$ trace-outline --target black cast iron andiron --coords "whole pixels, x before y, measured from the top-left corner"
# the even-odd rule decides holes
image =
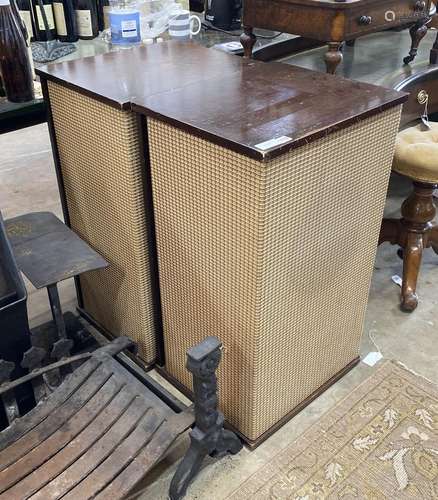
[[[183,497],[191,480],[198,472],[204,459],[208,455],[216,457],[221,457],[227,453],[236,454],[242,449],[242,443],[234,433],[223,428],[224,416],[218,409],[217,382],[216,372],[221,358],[221,342],[215,337],[208,337],[202,342],[187,351],[187,368],[193,375],[195,410],[195,426],[190,434],[191,444],[189,449],[179,466],[173,478],[170,488],[170,500],[177,500]]]

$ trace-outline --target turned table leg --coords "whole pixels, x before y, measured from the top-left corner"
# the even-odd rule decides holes
[[[243,32],[241,36],[240,37],[240,41],[243,47],[244,51],[244,58],[251,58],[252,54],[253,48],[256,42],[256,37],[253,32],[253,28],[248,26],[243,26]]]
[[[338,66],[342,61],[343,57],[341,50],[342,42],[328,42],[328,50],[325,55],[324,58],[326,66],[326,72],[334,75]]]
[[[425,19],[413,25],[410,29],[410,34],[412,42],[410,51],[408,56],[403,59],[404,64],[408,64],[414,60],[417,54],[419,45],[421,41],[427,33],[427,24],[429,21],[429,19]]]
[[[430,52],[430,64],[437,64],[438,62],[438,33],[432,48]]]

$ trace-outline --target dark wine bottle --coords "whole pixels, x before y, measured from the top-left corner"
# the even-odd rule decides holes
[[[28,38],[32,41],[34,38],[34,30],[32,17],[31,12],[31,5],[30,0],[17,0],[17,5],[20,16],[24,23],[26,27],[27,33]]]
[[[73,0],[53,0],[53,7],[57,37],[61,42],[75,42],[79,39],[77,30],[76,15],[75,9],[73,4]]]
[[[6,97],[6,92],[4,86],[2,76],[0,71],[0,97]]]
[[[34,21],[34,36],[35,40],[40,41],[45,41],[56,38],[56,31],[54,18],[53,11],[52,0],[42,0],[43,7],[45,12],[48,24],[50,35],[49,36],[45,30],[45,26],[39,0],[31,0],[32,14]]]
[[[32,80],[36,79],[35,78],[34,66],[33,63],[31,46],[30,41],[30,34],[27,28],[25,21],[22,17],[19,11],[17,0],[10,0],[11,9],[14,15],[18,25],[24,37],[27,48],[28,54],[28,58],[31,68]],[[32,24],[31,27],[32,30]]]
[[[99,31],[97,13],[97,5],[96,0],[77,0],[75,8],[76,10],[76,19],[78,35],[80,39],[92,39],[98,36]]]
[[[99,31],[103,31],[110,28],[109,16],[109,12],[110,8],[109,0],[97,0],[98,16],[98,23]]]
[[[12,102],[25,102],[34,99],[34,93],[31,67],[29,59],[28,50],[22,30],[11,8],[10,0],[0,0],[0,69],[4,86],[8,100]]]

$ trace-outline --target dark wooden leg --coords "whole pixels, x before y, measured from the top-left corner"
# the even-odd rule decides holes
[[[434,225],[430,231],[428,235],[428,240],[429,246],[431,246],[435,253],[438,254],[438,226]]]
[[[438,33],[432,48],[430,52],[430,64],[437,64],[438,62]]]
[[[253,48],[256,42],[256,37],[253,32],[253,28],[248,26],[243,26],[243,32],[240,37],[240,41],[243,47],[244,51],[244,58],[251,58],[252,54]]]
[[[342,51],[341,53],[342,42],[328,42],[328,50],[324,56],[326,67],[326,71],[331,74],[335,74],[337,67],[342,62],[343,58]]]
[[[427,33],[427,23],[430,21],[427,19],[419,22],[413,25],[410,29],[411,41],[412,39],[411,47],[409,55],[404,58],[403,61],[406,64],[408,64],[414,60],[416,56],[418,51],[418,47],[421,41]]]
[[[191,444],[187,453],[179,465],[170,485],[169,496],[170,500],[178,500],[183,498],[191,481],[200,469],[203,460],[207,455],[219,457],[227,453],[236,454],[241,450],[242,444],[235,434],[223,428],[224,420],[222,413],[218,411],[217,383],[216,372],[221,356],[221,344],[216,337],[207,337],[203,342],[192,348],[188,352],[187,368],[193,376],[195,419],[195,426],[190,434]]]
[[[422,257],[423,247],[423,239],[422,234],[412,232],[407,235],[406,244],[403,254],[403,278],[401,294],[401,308],[406,311],[411,312],[418,306],[418,298],[416,292],[417,280]]]
[[[379,239],[379,245],[385,242],[388,242],[394,245],[399,243],[401,230],[401,223],[399,219],[383,219],[380,232]]]
[[[401,243],[403,247],[403,279],[401,295],[401,308],[406,311],[412,311],[417,307],[418,301],[416,290],[417,280],[422,257],[423,249],[429,245],[429,237],[432,226],[432,221],[436,213],[435,206],[433,200],[433,191],[436,185],[417,182],[413,182],[414,189],[410,196],[405,200],[401,208],[402,216],[401,224],[403,233],[401,236]]]

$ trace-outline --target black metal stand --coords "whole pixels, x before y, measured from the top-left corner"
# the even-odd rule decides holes
[[[208,337],[205,341],[190,349],[187,354],[187,369],[193,374],[195,418],[195,426],[190,434],[191,444],[189,449],[179,466],[172,480],[169,492],[170,500],[177,500],[183,498],[191,481],[200,469],[204,458],[208,455],[216,457],[220,457],[228,453],[237,454],[242,448],[242,443],[234,433],[223,428],[224,416],[218,409],[217,382],[216,372],[221,358],[221,344],[216,337]]]
[[[56,325],[57,331],[59,338],[66,338],[66,330],[60,302],[57,284],[54,284],[47,286],[47,290],[51,309],[54,321]]]
[[[64,280],[81,275],[82,273],[106,267],[108,263],[67,227],[54,214],[47,212],[37,212],[19,216],[6,221],[6,229],[16,257],[18,265],[34,286],[38,289],[46,287],[58,339],[53,345],[50,357],[58,360],[69,356],[74,342],[67,337],[66,326],[61,306],[57,284]]]
[[[51,357],[55,359],[61,359],[70,355],[70,352],[73,346],[73,341],[67,338],[66,328],[64,318],[61,307],[57,284],[52,284],[47,286],[47,290],[51,309],[58,336],[58,341],[53,346]]]

